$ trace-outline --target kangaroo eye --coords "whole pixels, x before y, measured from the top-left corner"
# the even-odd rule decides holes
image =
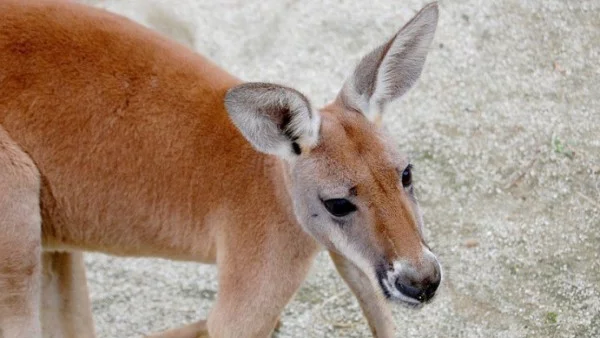
[[[340,217],[346,216],[352,212],[356,211],[356,206],[346,199],[331,199],[322,201],[325,207],[333,216]]]
[[[404,188],[408,188],[412,183],[412,166],[410,163],[405,169],[402,174],[402,184]]]

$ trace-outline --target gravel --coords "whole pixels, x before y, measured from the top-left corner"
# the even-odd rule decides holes
[[[600,337],[600,96],[592,88],[600,86],[600,4],[598,0],[497,1],[471,0],[441,1],[439,28],[420,82],[383,117],[388,130],[414,161],[417,192],[425,215],[426,235],[444,267],[444,281],[434,302],[420,310],[394,308],[399,337]],[[251,1],[85,0],[89,3],[123,14],[185,43],[246,80],[275,82],[290,85],[306,93],[317,107],[332,99],[357,60],[400,28],[426,2],[413,0],[397,1],[275,1]],[[217,292],[215,267],[154,259],[128,259],[88,253],[86,260],[98,337],[135,337],[206,317]],[[286,307],[278,337],[365,337],[371,334],[358,306],[325,254],[321,254],[296,298]]]

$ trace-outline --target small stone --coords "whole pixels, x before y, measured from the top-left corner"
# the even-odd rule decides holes
[[[478,246],[479,245],[479,241],[475,239],[468,239],[464,242],[464,246],[468,248],[473,248]]]
[[[553,66],[554,66],[554,70],[562,74],[564,74],[566,72],[564,68],[556,61],[554,61]]]

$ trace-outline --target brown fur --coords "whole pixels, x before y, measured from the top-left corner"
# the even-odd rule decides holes
[[[302,229],[293,211],[289,166],[279,158],[256,152],[230,120],[223,102],[228,90],[242,82],[205,58],[121,16],[65,1],[1,0],[0,5],[0,233],[0,290],[8,290],[0,294],[0,327],[5,337],[38,337],[42,327],[47,336],[94,337],[81,251],[96,251],[114,255],[160,257],[217,264],[219,269],[219,296],[208,320],[159,335],[166,337],[191,337],[209,332],[212,337],[266,337],[274,330],[279,314],[301,284],[319,248],[318,242]],[[332,171],[341,173],[357,184],[357,192],[371,207],[365,217],[367,245],[389,260],[404,259],[417,263],[422,259],[422,241],[410,199],[398,184],[399,174],[407,162],[393,151],[378,130],[359,113],[348,110],[337,101],[322,111],[323,120],[319,145],[313,149],[302,148],[302,155],[324,165],[317,167],[313,174],[327,180]],[[390,312],[364,272],[328,245],[340,273],[358,297],[375,335],[382,338],[394,334]]]
[[[22,337],[38,335],[41,330],[40,323],[36,320],[39,315],[38,305],[40,296],[40,283],[38,278],[40,271],[41,236],[39,198],[39,174],[32,160],[15,143],[0,125],[0,230],[2,234],[0,240],[0,327],[6,336]]]
[[[378,207],[370,209],[369,222],[376,225],[369,236],[377,243],[372,246],[382,248],[383,255],[390,260],[398,259],[403,257],[418,261],[421,254],[421,241],[416,220],[408,202],[409,196],[401,191],[399,168],[404,169],[408,162],[393,150],[391,144],[375,125],[353,112],[344,112],[341,106],[334,104],[322,110],[321,142],[311,153],[312,157],[319,158],[324,157],[329,164],[331,171],[329,175],[343,172],[346,179],[353,182],[360,182],[356,184],[357,195],[365,196],[368,201]]]
[[[42,329],[46,337],[77,337],[94,332],[94,326],[88,294],[83,256],[82,252],[45,252],[42,257],[43,270],[42,275],[43,284],[41,307]]]

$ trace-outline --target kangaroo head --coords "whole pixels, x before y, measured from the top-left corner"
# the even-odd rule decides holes
[[[441,266],[424,241],[422,231],[423,222],[418,204],[413,194],[411,165],[407,157],[399,152],[379,126],[381,118],[389,103],[403,95],[419,78],[437,26],[438,6],[434,3],[425,7],[389,40],[366,55],[359,63],[334,100],[322,109],[314,110],[305,96],[294,89],[267,83],[246,83],[230,89],[226,95],[225,104],[233,123],[257,150],[280,157],[288,163],[292,198],[296,216],[302,228],[323,245],[350,260],[368,276],[374,287],[380,289],[386,298],[413,304],[426,302],[433,297],[441,279]]]

